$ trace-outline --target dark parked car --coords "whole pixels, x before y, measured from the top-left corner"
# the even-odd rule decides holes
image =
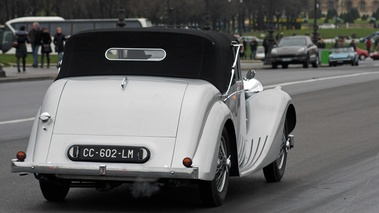
[[[365,43],[367,39],[368,38],[372,39],[377,36],[379,35],[379,31],[375,31],[377,32],[374,32],[366,36],[359,39],[359,40],[361,43]]]
[[[277,47],[273,48],[271,52],[271,60],[272,68],[276,69],[278,65],[282,65],[282,68],[288,68],[288,64],[303,64],[303,68],[308,68],[309,63],[316,68],[319,63],[318,50],[317,46],[313,44],[309,36],[292,36],[288,37],[283,37]]]

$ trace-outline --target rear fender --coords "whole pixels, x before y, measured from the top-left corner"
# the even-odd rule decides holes
[[[50,86],[45,95],[42,106],[39,110],[36,116],[29,139],[29,141],[26,154],[27,154],[26,162],[39,162],[45,163],[47,158],[54,126],[55,121],[57,112],[57,107],[59,103],[60,96],[67,81],[64,80],[54,82],[51,86]],[[47,122],[43,122],[39,119],[40,113],[44,112],[48,112],[51,117]]]
[[[227,106],[223,102],[219,101],[214,104],[208,115],[201,135],[200,140],[193,159],[193,166],[199,168],[199,179],[204,180],[212,180],[215,175],[215,169],[217,165],[219,148],[220,144],[220,138],[222,134],[222,131],[227,120],[232,118],[231,113]]]

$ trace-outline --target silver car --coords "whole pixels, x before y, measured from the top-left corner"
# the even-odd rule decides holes
[[[319,64],[318,47],[314,44],[313,44],[309,36],[288,36],[290,37],[285,37],[281,39],[277,47],[273,48],[271,52],[271,62],[272,68],[276,69],[279,64],[284,68],[288,68],[288,64],[302,64],[304,68],[308,68],[309,64],[312,64],[313,68],[317,68]]]
[[[123,29],[88,31],[74,35],[68,40],[59,74],[48,90],[34,122],[27,149],[17,153],[17,158],[12,160],[12,172],[24,174],[32,173],[38,179],[42,193],[49,202],[63,200],[71,187],[93,187],[103,192],[124,183],[139,182],[159,183],[159,187],[177,183],[197,185],[205,202],[211,206],[221,206],[226,196],[230,176],[243,177],[262,170],[268,182],[279,182],[284,174],[288,151],[294,146],[294,138],[290,134],[296,126],[296,112],[290,96],[279,88],[264,90],[262,85],[254,76],[255,72],[249,71],[246,79],[242,78],[238,52],[241,45],[231,36],[217,32],[194,30],[145,28],[141,29]]]

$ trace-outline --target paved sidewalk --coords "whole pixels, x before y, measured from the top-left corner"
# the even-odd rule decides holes
[[[43,68],[37,67],[39,68],[34,68],[30,66],[26,66],[26,72],[17,72],[17,67],[3,67],[2,70],[6,72],[5,73],[6,77],[0,77],[0,83],[11,82],[21,81],[38,80],[45,80],[49,79],[53,80],[57,76],[58,72],[57,68],[54,66],[49,67],[51,68]]]
[[[18,73],[17,71],[17,67],[14,66],[10,67],[3,67],[2,70],[6,72],[5,73],[6,77],[0,77],[0,83],[11,82],[23,81],[38,80],[46,80],[51,79],[51,80],[55,79],[58,73],[58,69],[54,66],[52,66],[49,68],[34,68],[29,65],[29,66],[26,67],[26,72],[22,72]],[[247,71],[251,69],[255,69],[258,70],[263,69],[264,65],[261,61],[244,60],[242,61],[241,62],[241,67],[243,71]]]

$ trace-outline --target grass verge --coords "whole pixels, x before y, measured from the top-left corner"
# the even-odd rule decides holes
[[[8,66],[15,65],[17,61],[15,54],[0,54],[0,63],[1,65],[6,67]],[[50,66],[54,65],[57,63],[58,57],[57,55],[50,55]],[[33,61],[33,57],[32,54],[28,54],[26,58],[26,64],[31,65]],[[39,64],[41,61],[41,55],[39,55],[39,60],[38,58]],[[46,64],[46,56],[45,58],[45,66]]]

